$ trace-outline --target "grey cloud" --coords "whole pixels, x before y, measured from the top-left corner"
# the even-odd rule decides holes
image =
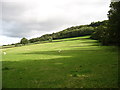
[[[21,14],[25,12],[25,10],[24,6],[20,5],[19,3],[13,2],[2,2],[2,8],[1,6],[2,10],[2,20],[15,20],[20,19],[18,18],[22,15]]]
[[[23,12],[25,12],[25,7],[15,2],[2,2],[2,22],[3,22],[2,24],[3,28],[2,35],[4,35],[10,37],[29,37],[33,34],[37,34],[36,33],[32,33],[36,31],[38,33],[42,33],[40,32],[46,31],[44,32],[48,31],[57,30],[55,29],[65,24],[66,23],[71,23],[67,20],[66,20],[58,18],[49,19],[46,21],[41,22],[37,21],[21,21],[20,18],[22,17],[20,17]]]
[[[49,31],[47,32],[54,30],[55,30],[60,26],[65,25],[65,23],[71,23],[69,21],[65,21],[61,19],[62,20],[54,19],[56,20],[50,19],[52,20],[48,20],[43,22],[26,22],[28,23],[24,22],[25,23],[21,22],[7,21],[3,21],[3,25],[1,26],[3,26],[3,30],[2,34],[10,37],[21,37],[19,38],[24,37],[30,37],[33,33],[34,32],[36,31],[35,35],[37,32],[37,34],[43,32],[44,31],[45,32]]]
[[[82,24],[82,22],[89,22],[92,20],[88,17],[94,16],[96,16],[91,18],[94,20],[96,19],[97,15],[93,15],[90,13],[94,13],[93,11],[89,13],[89,12],[86,8],[87,11],[85,12],[84,9],[85,7],[89,9],[93,4],[92,4],[88,7],[86,6],[90,4],[88,2],[88,4],[84,2],[82,3],[79,2],[65,6],[64,5],[59,7],[61,9],[64,11],[65,11],[65,13],[61,13],[61,15],[54,17],[51,18],[51,17],[46,20],[41,21],[41,20],[24,20],[24,17],[22,17],[23,14],[28,11],[28,7],[27,9],[26,6],[20,3],[14,2],[2,2],[2,23],[3,28],[2,35],[10,37],[20,37],[18,38],[25,37],[31,37],[33,35],[37,34],[37,35],[42,33],[45,32],[56,31],[63,26],[67,26],[78,25]],[[105,5],[102,1],[100,4],[96,2],[97,3],[93,5],[100,5],[101,7]],[[74,11],[74,6],[75,8],[75,14]],[[88,12],[87,15],[86,12],[87,12]],[[80,7],[81,4],[81,9]],[[94,17],[95,19],[93,19]],[[79,7],[76,7],[77,6]]]

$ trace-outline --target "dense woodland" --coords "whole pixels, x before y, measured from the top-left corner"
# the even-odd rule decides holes
[[[110,4],[110,8],[111,8],[108,13],[108,21],[106,21],[106,23],[102,24],[104,25],[99,26],[96,28],[96,32],[93,33],[91,37],[91,38],[99,40],[103,45],[120,45],[120,1],[118,2],[113,2]]]
[[[29,40],[30,42],[31,43],[39,41],[42,41],[51,40],[49,41],[57,39],[69,38],[83,36],[92,34],[95,30],[94,27],[92,27],[87,25],[83,25],[81,26],[76,26],[68,28],[62,31],[50,34],[46,34],[40,37],[31,39]]]
[[[120,41],[120,29],[119,31],[120,27],[120,1],[118,2],[113,2],[110,4],[110,8],[111,8],[108,12],[108,20],[100,21],[96,22],[92,22],[91,24],[86,25],[74,26],[61,31],[55,33],[42,35],[41,37],[34,38],[27,40],[26,38],[22,38],[20,42],[21,43],[11,44],[17,46],[24,44],[23,45],[30,43],[34,43],[44,41],[48,41],[52,42],[52,40],[59,39],[67,38],[78,37],[87,35],[91,35],[91,39],[93,39],[97,40],[103,44],[104,45],[119,45]]]

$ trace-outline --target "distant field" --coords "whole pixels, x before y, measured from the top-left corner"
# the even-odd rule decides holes
[[[87,39],[89,38],[89,36],[86,36],[82,37],[70,38],[66,39],[54,40],[53,42],[47,43],[38,44],[22,46],[23,47],[15,47],[11,48],[3,49],[3,52],[7,52],[5,56],[2,52],[3,58],[3,68],[2,66],[3,74],[2,80],[3,79],[2,85],[3,83],[3,88],[115,88],[119,86],[117,86],[118,80],[118,59],[117,48],[113,46],[100,46],[99,43],[98,44],[96,40]]]

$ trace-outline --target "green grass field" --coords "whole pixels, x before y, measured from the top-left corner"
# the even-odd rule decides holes
[[[7,53],[6,55],[3,54],[2,72],[3,78],[2,77],[3,83],[2,81],[3,88],[113,88],[117,87],[118,81],[118,59],[117,48],[113,46],[100,46],[99,43],[98,44],[96,40],[86,39],[90,36],[83,36],[85,37],[67,38],[69,39],[54,40],[53,42],[47,43],[38,44],[22,46],[23,47],[18,47],[3,49],[2,51]],[[58,51],[61,49],[61,52]]]

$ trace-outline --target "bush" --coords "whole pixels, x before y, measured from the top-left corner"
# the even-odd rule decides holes
[[[16,42],[15,47],[18,47],[22,45],[17,43]]]
[[[22,38],[20,42],[20,43],[24,45],[27,44],[28,44],[29,40],[28,42],[28,39],[24,38]]]

